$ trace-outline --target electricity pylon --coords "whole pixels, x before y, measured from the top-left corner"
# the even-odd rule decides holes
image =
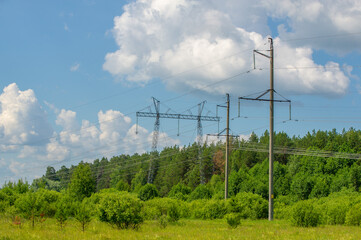
[[[157,149],[159,132],[160,122],[160,118],[178,119],[178,136],[179,134],[179,120],[197,120],[197,136],[198,152],[198,156],[200,163],[200,181],[202,184],[205,183],[205,176],[203,166],[203,162],[201,157],[202,137],[203,134],[202,121],[220,121],[220,117],[216,116],[217,117],[211,116],[202,116],[204,105],[207,101],[204,101],[198,104],[198,115],[186,114],[174,114],[166,112],[164,113],[160,113],[160,101],[159,101],[153,97],[153,101],[155,110],[155,113],[151,112],[151,110],[148,112],[144,112],[140,111],[136,112],[137,121],[136,128],[136,133],[138,133],[138,117],[147,117],[156,118],[154,126],[153,136],[152,143],[152,152],[155,152]],[[153,183],[155,170],[155,166],[153,157],[151,157],[150,162],[148,174],[148,183]]]

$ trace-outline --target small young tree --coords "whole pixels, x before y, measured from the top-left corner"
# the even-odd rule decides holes
[[[32,228],[34,228],[35,224],[35,219],[40,213],[42,205],[40,201],[38,199],[36,193],[32,192],[28,192],[17,199],[15,203],[16,208],[17,208],[24,217],[31,220],[32,222]]]
[[[92,176],[91,167],[87,164],[79,164],[74,171],[71,177],[71,181],[68,190],[70,195],[73,195],[77,200],[81,201],[86,197],[90,197],[93,192],[94,194],[95,190],[95,181]]]
[[[238,213],[230,213],[224,216],[224,217],[226,220],[230,228],[236,228],[240,225],[241,221],[241,215]]]
[[[72,204],[73,204],[71,200],[68,196],[63,196],[57,201],[56,206],[57,211],[56,209],[55,217],[61,229],[63,229],[68,218],[72,211]]]
[[[84,232],[86,227],[91,221],[91,219],[93,212],[91,204],[89,201],[85,201],[88,199],[84,199],[82,203],[78,203],[75,212],[75,218],[80,224],[83,232]]]

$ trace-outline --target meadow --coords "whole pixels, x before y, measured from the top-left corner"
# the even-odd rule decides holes
[[[240,226],[234,229],[229,228],[225,220],[198,220],[182,219],[178,222],[173,224],[169,224],[166,228],[162,228],[157,221],[145,221],[138,230],[120,230],[97,220],[93,220],[83,233],[79,224],[71,218],[62,230],[54,219],[48,219],[42,223],[37,224],[33,230],[30,222],[25,222],[20,226],[15,225],[7,219],[2,218],[0,226],[0,240],[37,239],[69,239],[73,240],[88,239],[97,239],[101,240],[114,239],[199,239],[209,239],[213,240],[220,239],[318,239],[360,239],[361,235],[361,228],[353,226],[329,225],[323,225],[316,227],[305,228],[292,226],[288,221],[281,220],[277,220],[270,222],[267,220],[243,220]]]

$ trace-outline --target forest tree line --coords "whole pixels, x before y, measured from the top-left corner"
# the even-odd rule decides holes
[[[149,164],[152,158],[155,164],[155,172],[154,183],[161,197],[167,196],[173,187],[179,183],[183,183],[193,191],[200,183],[200,160],[202,163],[206,183],[211,182],[212,176],[217,175],[217,179],[224,182],[225,145],[222,141],[217,143],[203,146],[201,160],[198,155],[198,148],[197,144],[181,148],[177,146],[166,148],[159,152],[129,155],[115,156],[108,160],[107,158],[97,159],[91,163],[79,163],[89,165],[94,182],[93,191],[97,192],[105,188],[116,188],[126,184],[129,191],[136,192],[147,183]],[[361,159],[347,159],[327,157],[294,155],[286,154],[275,154],[274,177],[275,182],[274,186],[275,196],[282,195],[290,195],[297,200],[302,200],[310,198],[327,196],[331,193],[339,191],[343,188],[349,188],[359,192],[361,184]],[[229,194],[233,196],[240,192],[250,192],[258,194],[267,199],[268,195],[268,152],[262,152],[242,150],[239,146],[267,146],[269,139],[269,134],[267,131],[260,137],[253,133],[247,141],[234,139],[231,144],[230,157]],[[361,131],[352,128],[339,134],[336,130],[328,131],[315,131],[308,133],[303,137],[290,137],[284,132],[276,133],[274,139],[275,146],[287,149],[302,149],[314,152],[318,150],[323,151],[354,153],[361,153]],[[57,170],[49,166],[43,178],[33,180],[32,187],[36,189],[41,187],[53,190],[60,191],[68,188],[72,174],[78,166],[72,166],[68,168],[64,166]],[[217,192],[212,192],[212,196],[217,195],[222,199],[224,189],[220,186]]]
[[[108,214],[115,209],[138,209],[131,212],[141,214],[135,215],[132,223],[113,223],[119,228],[137,227],[144,219],[160,219],[164,214],[174,222],[181,217],[211,219],[224,217],[228,219],[249,218],[258,219],[267,217],[268,181],[268,153],[262,150],[268,143],[270,134],[266,131],[261,137],[253,133],[248,140],[232,139],[230,153],[229,200],[224,202],[224,174],[225,146],[224,142],[201,146],[201,157],[198,144],[181,147],[177,146],[165,148],[161,151],[141,154],[115,156],[109,159],[105,158],[88,163],[81,162],[76,166],[67,167],[63,166],[59,169],[49,166],[43,177],[34,180],[31,184],[21,180],[4,184],[0,191],[0,213],[11,216],[13,220],[20,214],[25,218],[35,220],[45,216],[57,218],[61,226],[68,216],[87,221],[93,216],[97,216],[102,221],[112,221],[117,213]],[[274,173],[275,217],[282,218],[295,217],[294,222],[302,215],[315,216],[307,221],[295,224],[309,226],[315,223],[340,224],[348,223],[358,226],[361,222],[361,158],[356,157],[361,153],[361,131],[352,128],[339,134],[335,131],[314,131],[302,137],[296,136],[290,137],[284,132],[276,133],[274,137],[275,146],[285,152],[279,151],[275,154]],[[151,159],[155,165],[155,175],[153,184],[146,183]],[[331,153],[353,153],[352,158],[343,157],[335,158]],[[202,170],[206,180],[205,184],[199,184]],[[328,153],[329,157],[323,157],[319,153]],[[203,166],[200,170],[200,160]]]

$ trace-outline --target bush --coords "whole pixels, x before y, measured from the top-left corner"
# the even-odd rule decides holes
[[[204,209],[202,208],[206,205],[207,201],[208,200],[202,199],[198,199],[200,200],[195,200],[189,203],[190,217],[192,218],[199,219],[203,218],[204,214]]]
[[[168,210],[168,214],[167,212],[168,218],[168,220],[171,222],[177,222],[180,218],[180,212],[176,205],[175,204],[171,204],[170,208]]]
[[[228,211],[226,203],[224,200],[215,200],[211,199],[213,200],[208,200],[202,209],[203,211],[202,218],[205,219],[222,219],[224,216]]]
[[[119,180],[117,183],[115,188],[119,191],[129,191],[130,187],[128,183],[123,180]]]
[[[261,197],[261,196],[256,194],[250,193],[241,192],[236,195],[236,197],[230,199],[229,203],[231,212],[241,213],[240,214],[242,218],[245,218],[258,219],[267,218],[268,214],[268,202]]]
[[[145,202],[144,204],[144,208],[145,218],[149,220],[159,219],[162,215],[168,216],[167,217],[170,222],[174,222],[179,221],[180,217],[184,217],[189,215],[184,202],[178,200],[167,198],[157,198]]]
[[[143,206],[142,202],[131,194],[126,192],[122,192],[118,193],[112,193],[106,194],[101,198],[98,209],[99,213],[99,219],[104,222],[107,222],[112,225],[117,227],[119,229],[129,229],[127,228],[137,229],[142,222],[143,224],[143,217],[141,213],[142,207]]]
[[[191,213],[192,213],[191,217],[193,218],[200,219],[221,219],[225,216],[224,215],[228,213],[228,207],[227,203],[223,200],[219,200],[213,199],[207,200],[203,199],[201,200],[196,200],[189,203]]]
[[[305,200],[307,201],[301,201],[296,203],[293,207],[291,211],[291,219],[292,223],[296,226],[305,227],[315,227],[319,225],[321,220],[319,211],[318,210],[315,206],[315,202],[310,200]]]
[[[349,207],[347,203],[345,202],[336,202],[330,201],[326,204],[325,219],[326,220],[324,220],[326,224],[334,225],[337,224],[345,224],[346,214],[348,211]]]
[[[161,228],[166,228],[168,224],[168,219],[166,215],[162,215],[158,218],[158,222]]]
[[[286,195],[288,196],[278,196],[274,201],[274,217],[277,219],[286,219],[290,217],[290,212],[292,208],[292,204],[294,204],[295,200],[295,196]]]
[[[361,222],[361,203],[358,203],[350,208],[346,214],[345,224],[348,225],[360,226]]]
[[[189,200],[191,201],[199,199],[208,199],[212,198],[212,193],[205,184],[201,184],[197,186],[191,194],[190,193]]]
[[[240,225],[241,215],[238,213],[230,213],[224,216],[224,217],[226,220],[230,228],[236,228]]]
[[[159,196],[158,190],[157,189],[155,185],[151,184],[148,183],[140,188],[138,195],[139,199],[146,201],[154,198]]]
[[[191,188],[190,188],[185,185],[181,183],[176,184],[178,185],[174,185],[168,194],[168,197],[177,199],[185,201],[187,200],[189,195],[191,192]]]

